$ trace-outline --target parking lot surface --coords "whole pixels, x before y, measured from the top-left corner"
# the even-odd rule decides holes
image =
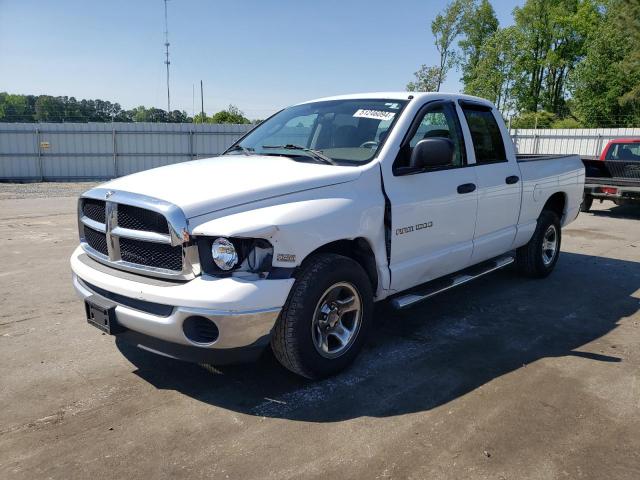
[[[76,195],[90,186],[78,184],[0,185],[0,479],[170,478],[261,479],[335,478],[489,479],[639,479],[640,471],[640,209],[598,204],[563,231],[562,255],[552,276],[544,280],[527,280],[507,269],[443,294],[400,314],[382,304],[376,310],[376,328],[368,345],[353,367],[337,377],[313,384],[285,372],[268,353],[259,363],[213,370],[156,356],[119,342],[88,325],[71,286],[68,258],[77,242]]]

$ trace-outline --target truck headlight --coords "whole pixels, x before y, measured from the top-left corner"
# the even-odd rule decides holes
[[[256,238],[237,238],[209,236],[200,236],[195,239],[197,246],[200,263],[203,272],[212,275],[226,275],[239,272],[265,273],[270,271],[273,255],[273,247],[268,240]]]
[[[224,271],[229,271],[237,265],[238,261],[238,254],[232,242],[225,238],[220,237],[213,241],[211,247],[212,258],[217,267]]]

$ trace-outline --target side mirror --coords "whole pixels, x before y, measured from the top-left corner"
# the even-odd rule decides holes
[[[437,167],[450,165],[453,163],[454,151],[454,144],[450,139],[439,137],[434,137],[421,140],[413,147],[410,159],[409,167],[413,169],[421,169],[427,167]]]

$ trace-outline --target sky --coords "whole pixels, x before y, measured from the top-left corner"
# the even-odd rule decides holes
[[[170,0],[168,4],[171,69],[171,109],[186,110],[189,115],[200,110],[200,79],[204,85],[204,109],[210,114],[234,103],[251,119],[264,118],[282,107],[302,101],[336,94],[393,90],[403,90],[421,64],[435,64],[438,58],[430,28],[431,21],[445,6],[448,0],[318,0],[314,1],[298,0]],[[95,98],[117,102],[127,109],[140,105],[166,109],[166,77],[164,61],[164,0],[0,0],[0,92]],[[501,25],[512,24],[512,9],[524,1],[491,0]],[[459,72],[452,71],[443,87],[443,91],[460,92]]]

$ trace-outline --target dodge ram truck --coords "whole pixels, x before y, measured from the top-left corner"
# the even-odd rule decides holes
[[[72,283],[83,300],[88,323],[149,351],[174,358],[215,365],[256,359],[269,346],[281,364],[296,374],[313,379],[334,375],[355,360],[372,326],[373,303],[385,300],[394,308],[402,309],[512,263],[526,276],[542,278],[553,272],[561,248],[561,228],[577,218],[583,194],[585,171],[579,156],[518,156],[499,112],[488,100],[457,94],[401,92],[339,96],[303,103],[281,110],[246,134],[219,156],[166,166],[115,179],[83,194],[77,203],[80,244],[71,256]]]

